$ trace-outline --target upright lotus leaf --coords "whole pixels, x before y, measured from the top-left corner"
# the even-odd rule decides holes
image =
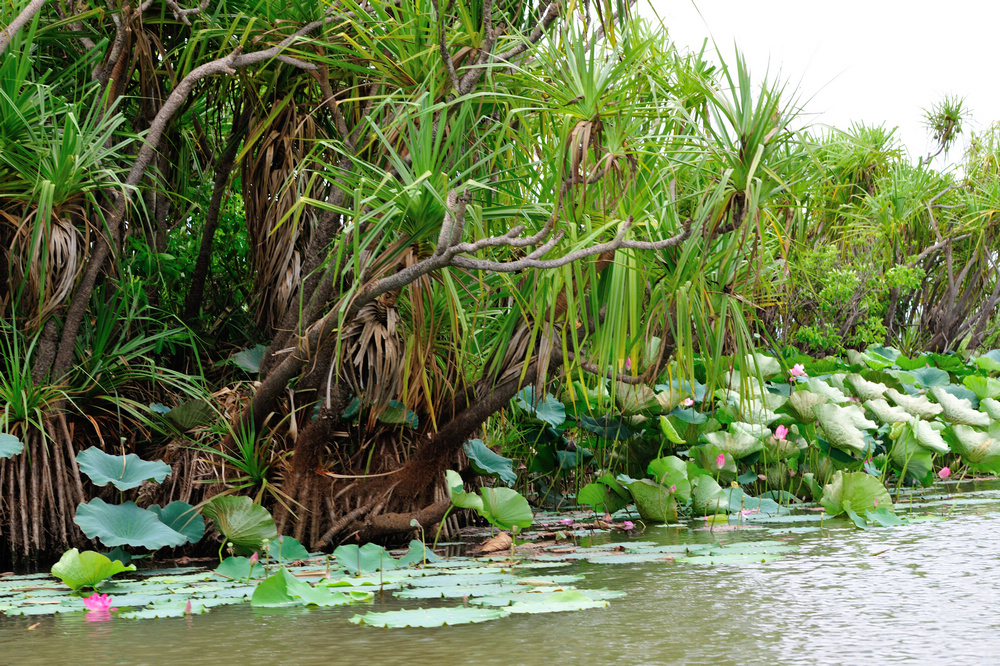
[[[267,575],[265,566],[261,562],[251,563],[250,558],[239,556],[229,556],[223,560],[215,570],[216,574],[227,578],[239,580],[240,579],[245,580],[249,578],[262,578]]]
[[[934,423],[913,418],[910,422],[910,426],[917,441],[920,445],[938,454],[944,455],[950,451],[949,447],[942,437],[940,431],[934,427],[942,427],[941,423]]]
[[[908,422],[913,417],[910,413],[898,406],[890,406],[884,399],[880,399],[869,400],[864,403],[865,408],[872,412],[878,420],[884,423]]]
[[[914,423],[926,423],[914,418],[909,424],[895,424],[891,430],[891,436],[894,441],[889,456],[894,466],[905,473],[905,475],[918,481],[924,486],[930,485],[933,481],[933,464],[931,450],[921,445],[916,435]]]
[[[981,369],[991,372],[1000,372],[1000,349],[995,349],[981,355],[974,360],[974,363]]]
[[[162,508],[157,505],[151,506],[147,509],[156,514],[162,523],[182,534],[192,543],[198,542],[203,536],[205,529],[205,521],[194,506],[182,501],[174,501]]]
[[[704,435],[705,440],[719,449],[728,456],[738,460],[762,450],[763,444],[760,439],[742,432],[715,432]]]
[[[680,435],[674,427],[667,416],[661,415],[659,418],[659,422],[661,431],[670,442],[674,444],[684,444],[685,440]]]
[[[336,558],[339,565],[355,575],[361,575],[378,571],[392,570],[397,568],[397,562],[385,548],[377,544],[369,542],[360,547],[353,544],[340,545],[335,549],[333,554]]]
[[[517,476],[512,467],[513,461],[494,452],[486,446],[481,439],[471,439],[466,441],[463,448],[473,469],[479,474],[486,476],[492,476],[499,479],[508,486],[512,486],[516,482]]]
[[[747,423],[740,421],[729,423],[729,427],[732,432],[743,433],[762,440],[769,438],[773,434],[771,430],[762,424]]]
[[[816,406],[814,410],[818,421],[826,434],[826,438],[833,447],[851,453],[863,454],[866,449],[864,434],[854,422],[848,410],[840,408],[836,405],[828,403]]]
[[[921,395],[905,395],[900,393],[894,389],[890,388],[884,394],[897,405],[913,416],[922,419],[932,419],[943,412],[942,405],[933,403],[925,396]]]
[[[533,519],[531,508],[526,499],[515,490],[508,488],[494,488],[484,487],[479,489],[483,502],[482,516],[495,526],[505,529],[511,529],[515,526],[525,529],[531,526]]]
[[[302,596],[308,596],[312,589],[309,584],[298,579],[282,566],[276,573],[258,584],[251,598],[251,605],[258,607],[270,607],[300,604]]]
[[[991,423],[988,415],[973,409],[970,401],[954,396],[939,386],[934,386],[929,389],[932,395],[942,408],[941,418],[952,423],[981,427],[988,427]]]
[[[187,537],[163,524],[155,513],[138,507],[133,501],[118,505],[107,504],[98,497],[87,503],[80,503],[74,521],[88,538],[96,538],[109,547],[128,545],[154,550],[167,546],[176,547],[188,542]]]
[[[60,579],[73,590],[78,590],[84,587],[94,587],[99,583],[116,574],[125,571],[136,571],[135,565],[124,566],[120,561],[112,560],[102,554],[92,551],[85,551],[81,553],[78,549],[74,548],[65,552],[60,559],[52,568],[52,574]]]
[[[996,424],[987,432],[982,432],[961,424],[950,426],[952,450],[962,456],[965,461],[981,469],[1000,471],[1000,425]]]
[[[849,402],[849,398],[843,392],[824,381],[814,377],[810,377],[804,384],[805,389],[811,392],[820,394],[826,397],[832,402],[840,404]]]
[[[523,389],[515,396],[517,403],[520,407],[540,420],[554,427],[558,427],[564,423],[566,417],[565,406],[551,394],[547,394],[537,401],[533,386],[528,386]]]
[[[408,409],[403,402],[396,400],[390,400],[388,404],[378,416],[378,421],[391,425],[404,425],[414,429],[419,428],[419,418],[416,413]]]
[[[268,554],[270,558],[280,561],[295,561],[308,559],[309,555],[308,550],[295,538],[288,536],[281,536],[277,539],[269,542],[268,547]]]
[[[799,448],[796,443],[787,438],[779,440],[771,437],[763,441],[764,446],[763,450],[767,461],[774,461],[785,460],[797,456],[800,452]]]
[[[119,455],[110,455],[95,446],[80,452],[77,456],[77,462],[81,471],[97,486],[112,484],[119,490],[127,490],[137,487],[148,480],[160,483],[172,472],[170,466],[160,461],[144,461],[135,454]]]
[[[888,492],[879,479],[864,472],[845,472],[838,470],[829,484],[824,487],[820,502],[830,516],[838,515],[844,511],[843,504],[845,500],[849,502],[854,511],[862,515],[867,511],[882,508],[893,510],[892,500]]]
[[[615,393],[623,415],[633,415],[646,412],[657,414],[662,410],[661,404],[652,388],[644,384],[632,385],[616,382]]]
[[[446,486],[449,497],[456,507],[476,510],[478,514],[482,514],[483,508],[483,501],[481,497],[473,493],[468,493],[464,491],[464,485],[460,475],[455,470],[446,470]]]
[[[647,471],[657,482],[666,487],[683,502],[687,502],[690,497],[691,486],[687,476],[687,464],[675,456],[668,456],[652,460],[647,467]]]
[[[881,399],[888,387],[882,383],[871,382],[867,380],[859,374],[854,373],[847,376],[846,380],[857,397],[863,402],[871,400]]]
[[[234,354],[229,358],[229,362],[252,374],[259,374],[260,367],[267,349],[265,345],[259,344],[253,347],[250,347]]]
[[[410,541],[408,551],[396,561],[397,567],[401,567],[419,565],[428,562],[433,562],[441,560],[441,557],[419,540],[414,539]]]
[[[7,434],[0,434],[0,459],[10,458],[23,452],[24,447],[22,442],[15,436]]]
[[[273,540],[278,536],[275,523],[269,512],[261,506],[254,503],[249,497],[228,495],[214,498],[202,507],[202,513],[213,521],[216,527],[235,548],[236,554],[247,555],[262,548],[264,539]]]
[[[713,515],[717,513],[728,513],[729,507],[729,499],[725,492],[712,476],[698,476],[693,482],[692,501],[693,512],[698,515]]]
[[[613,513],[628,505],[631,501],[631,495],[611,474],[605,474],[594,482],[588,484],[581,489],[577,496],[577,503],[581,505],[592,506],[595,510]]]
[[[851,404],[844,407],[836,407],[841,415],[850,420],[854,426],[862,430],[873,430],[878,428],[878,424],[868,419],[865,415],[863,410],[856,404]]]
[[[674,495],[669,488],[648,479],[633,480],[627,487],[631,493],[637,509],[643,520],[660,523],[677,522],[677,503]]]
[[[919,388],[927,388],[946,385],[950,383],[950,377],[949,373],[942,369],[928,366],[909,371],[916,381],[915,385]]]
[[[986,377],[978,375],[968,375],[963,380],[963,385],[970,390],[974,392],[979,399],[992,399],[1000,396],[1000,380],[990,377]]]
[[[752,423],[769,424],[778,419],[778,415],[768,408],[764,400],[752,399],[750,400],[744,400],[739,406],[739,413],[742,420]]]
[[[177,406],[172,409],[165,415],[167,419],[175,425],[180,431],[184,432],[212,421],[215,417],[215,413],[211,406],[207,401],[198,399],[188,401]]]
[[[795,417],[802,423],[809,423],[815,420],[814,408],[819,405],[826,403],[830,401],[828,397],[822,394],[804,390],[796,390],[791,393],[789,397],[788,402],[794,412]]]
[[[983,399],[980,403],[980,410],[985,412],[994,420],[1000,421],[1000,401],[993,399]]]
[[[691,455],[702,469],[713,475],[720,475],[726,480],[735,478],[737,469],[736,464],[737,459],[734,455],[728,454],[718,446],[709,442],[703,445],[692,447],[689,451],[689,455]],[[721,468],[717,464],[720,454],[723,454],[724,460]]]
[[[750,369],[751,373],[757,371],[765,381],[784,374],[779,361],[774,357],[755,352],[752,356],[746,359],[746,367]]]

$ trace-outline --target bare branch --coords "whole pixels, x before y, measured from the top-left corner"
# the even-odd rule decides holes
[[[0,56],[4,53],[15,36],[26,24],[30,22],[41,8],[45,4],[46,0],[31,0],[22,12],[7,26],[0,30]]]
[[[596,365],[587,361],[580,360],[577,363],[582,370],[600,377],[615,380],[628,385],[640,385],[645,383],[645,379],[644,375],[636,376],[617,374],[613,373],[611,368],[603,369]],[[574,355],[571,351],[568,358],[574,359]]]
[[[559,14],[560,10],[560,1],[554,0],[547,7],[540,21],[527,40],[522,41],[512,48],[496,56],[496,60],[501,61],[508,61],[526,51],[528,47],[537,43],[541,38],[544,33]]]
[[[459,95],[460,83],[449,51],[447,46],[445,30],[445,20],[444,15],[440,12],[439,0],[432,0],[433,5],[438,22],[439,51],[448,73],[449,79],[456,95]]]
[[[181,20],[185,25],[192,26],[188,16],[200,13],[206,9],[210,0],[202,0],[199,6],[192,8],[181,8],[175,0],[165,0],[166,5],[171,9],[176,19]]]

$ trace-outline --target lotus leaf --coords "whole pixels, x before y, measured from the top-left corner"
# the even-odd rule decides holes
[[[631,499],[623,499],[616,493],[603,483],[597,482],[592,482],[583,487],[579,492],[577,496],[577,503],[580,505],[592,506],[596,511],[604,511],[610,513],[614,513],[627,505]]]
[[[160,461],[144,461],[135,454],[119,455],[110,455],[96,447],[91,447],[79,453],[76,459],[80,469],[97,486],[112,484],[119,490],[127,490],[137,487],[147,480],[161,483],[171,472],[170,466]]]
[[[135,571],[135,565],[124,566],[120,561],[114,561],[103,555],[94,551],[85,551],[81,553],[78,549],[74,548],[65,552],[60,559],[52,568],[51,573],[60,579],[73,590],[78,590],[84,587],[94,587],[102,581],[118,573],[125,571]]]
[[[187,537],[163,524],[155,513],[140,508],[130,501],[120,505],[109,505],[99,498],[95,498],[88,503],[80,503],[74,521],[89,538],[97,538],[107,546],[131,545],[156,550],[165,546],[178,546],[187,542]]]
[[[550,394],[546,394],[541,400],[536,400],[533,386],[528,386],[521,390],[516,396],[517,403],[520,407],[540,420],[554,427],[558,427],[564,423],[566,415],[564,405]]]
[[[918,443],[928,449],[942,455],[948,453],[950,449],[933,423],[916,419],[910,420],[910,425]],[[939,428],[941,424],[937,424]]]
[[[481,439],[471,439],[466,441],[463,448],[473,469],[479,474],[486,476],[492,476],[499,479],[508,486],[512,486],[516,482],[517,476],[512,467],[513,461],[496,453],[487,447]]]
[[[550,594],[543,600],[536,601],[516,602],[506,610],[512,614],[531,614],[573,611],[595,608],[606,608],[610,604],[605,600],[594,600],[581,591],[573,590],[565,590]]]
[[[1000,396],[1000,381],[994,378],[975,375],[968,375],[963,380],[964,386],[973,392],[980,400],[990,398],[995,398]]]
[[[277,539],[273,540],[268,543],[268,555],[273,559],[281,561],[289,561],[304,560],[309,557],[308,551],[297,539],[287,536],[282,536]]]
[[[230,357],[229,362],[252,374],[259,373],[260,366],[266,352],[266,346],[260,344],[243,350],[234,354]]]
[[[758,400],[744,400],[740,407],[739,413],[742,420],[754,423],[769,424],[778,419],[778,415],[767,407],[766,403]]]
[[[254,592],[250,602],[254,606],[262,606],[266,607],[299,604],[301,595],[310,593],[311,585],[295,577],[282,566],[277,572],[260,583]]]
[[[674,444],[684,444],[685,440],[679,435],[667,417],[661,415],[659,418],[661,431],[670,442]]]
[[[675,456],[667,456],[650,461],[646,471],[658,482],[669,489],[673,488],[672,493],[682,502],[687,502],[690,497],[691,486],[687,476],[687,464]]]
[[[231,556],[224,559],[215,570],[218,575],[232,579],[241,580],[245,580],[249,578],[260,578],[266,575],[266,571],[262,563],[257,563],[251,565],[249,558],[240,556]]]
[[[879,421],[885,423],[908,422],[913,417],[909,412],[897,406],[890,406],[884,399],[880,399],[869,400],[864,403],[865,408],[872,412]]]
[[[985,412],[994,420],[1000,420],[1000,401],[993,399],[983,399],[980,404],[980,409]]]
[[[851,508],[856,512],[863,512],[880,508],[892,510],[893,504],[888,492],[879,479],[863,472],[845,472],[838,470],[829,484],[824,487],[820,502],[826,510],[829,515],[834,516],[844,512],[844,502],[849,500]]]
[[[215,497],[202,508],[202,513],[213,521],[216,527],[228,541],[233,543],[237,554],[246,555],[261,549],[264,539],[275,540],[278,535],[274,521],[269,512],[261,506],[253,502],[249,497],[228,495]]]
[[[970,401],[956,397],[939,386],[934,386],[929,390],[942,409],[941,418],[952,423],[961,424],[971,426],[986,427],[990,426],[990,419],[988,415],[973,409]]]
[[[382,412],[378,416],[378,421],[391,425],[405,425],[411,428],[415,429],[419,427],[419,419],[415,412],[406,408],[405,404],[396,400],[391,400]]]
[[[516,526],[522,529],[529,528],[533,521],[533,515],[527,500],[516,491],[509,488],[494,488],[484,487],[479,490],[483,500],[483,507],[481,515],[494,525],[504,529],[511,529]]]
[[[677,503],[674,495],[669,488],[648,479],[641,479],[630,482],[627,487],[631,493],[637,509],[641,517],[645,520],[653,522],[677,522]]]
[[[197,399],[185,402],[172,409],[166,414],[166,418],[172,422],[180,431],[184,432],[214,420],[215,413],[210,404],[204,400]]]
[[[417,627],[437,627],[486,622],[508,616],[507,610],[498,608],[462,607],[453,608],[437,608],[393,611],[381,613],[370,612],[363,615],[355,615],[349,620],[353,623],[386,628]]]
[[[602,438],[619,441],[627,440],[635,435],[624,423],[609,417],[605,416],[595,418],[585,415],[581,415],[578,419],[578,425],[582,428]]]
[[[886,391],[885,395],[900,407],[913,416],[922,419],[932,419],[943,412],[942,405],[933,403],[922,395],[918,395],[910,396],[902,394],[891,388]]]
[[[360,574],[397,569],[397,562],[385,548],[377,544],[369,542],[360,547],[353,544],[349,544],[338,546],[333,553],[337,560],[338,564],[349,572],[355,574]]]
[[[847,382],[851,387],[855,395],[863,402],[873,400],[880,399],[888,388],[885,384],[881,383],[871,382],[867,380],[859,374],[854,373],[847,376]]]
[[[812,422],[815,418],[814,408],[819,405],[829,402],[829,398],[822,394],[804,390],[796,390],[790,394],[788,403],[794,411],[794,414],[799,421],[805,423]]]
[[[995,349],[981,355],[974,360],[975,364],[980,368],[989,372],[1000,372],[1000,349]]]
[[[760,439],[742,432],[715,432],[704,435],[705,440],[719,449],[728,456],[738,460],[762,450],[763,444]]]
[[[826,397],[832,402],[840,404],[849,401],[848,397],[843,392],[824,381],[814,377],[810,377],[803,385],[808,391],[822,395]]]
[[[397,560],[397,566],[401,567],[405,566],[416,565],[437,561],[441,559],[434,551],[427,547],[420,541],[415,539],[410,541],[409,548],[407,552]]]
[[[729,427],[732,432],[736,432],[743,433],[762,440],[771,437],[773,431],[761,424],[755,424],[738,421],[730,423]]]
[[[446,470],[446,486],[450,498],[453,504],[460,508],[474,509],[481,514],[483,509],[483,502],[481,497],[473,493],[468,493],[464,491],[464,485],[460,475],[453,470]]]
[[[150,506],[149,510],[156,514],[164,524],[187,537],[188,541],[192,543],[198,542],[203,536],[205,529],[204,519],[191,504],[181,501],[174,501],[162,508],[157,505]]]
[[[728,496],[712,476],[700,476],[693,481],[692,506],[694,513],[701,515],[710,515],[718,513],[727,513],[729,508]]]
[[[890,458],[897,469],[904,471],[906,476],[912,477],[924,485],[930,485],[933,479],[933,468],[931,451],[920,444],[915,433],[912,423],[896,424],[891,431],[894,443],[890,451]]]
[[[883,507],[873,511],[868,511],[864,514],[869,524],[876,523],[884,527],[891,526],[898,526],[904,524],[902,520],[894,513]]]
[[[648,412],[659,413],[662,409],[660,402],[652,388],[644,384],[632,385],[616,382],[615,393],[623,415],[631,415]]]
[[[965,425],[958,424],[950,427],[953,437],[951,437],[952,449],[959,454],[968,462],[986,469],[1000,470],[1000,427],[994,425],[989,432],[982,432]]]
[[[846,452],[863,454],[866,449],[864,434],[855,423],[850,411],[833,404],[824,404],[815,407],[816,417],[823,429],[831,446]]]
[[[763,450],[767,460],[773,461],[780,460],[785,460],[797,456],[800,452],[798,446],[792,441],[788,439],[777,440],[772,437],[764,441],[764,446]]]
[[[15,436],[8,434],[0,434],[0,459],[10,458],[23,452],[24,447],[22,442]]]

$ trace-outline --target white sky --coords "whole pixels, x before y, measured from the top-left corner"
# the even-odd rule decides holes
[[[843,0],[823,2],[804,0],[642,0],[639,14],[652,18],[660,16],[677,46],[697,51],[705,37],[709,39],[707,51],[716,62],[715,45],[728,63],[734,61],[734,43],[744,53],[755,83],[768,73],[798,90],[798,98],[814,124],[825,124],[847,129],[852,121],[898,128],[897,134],[914,162],[932,149],[931,142],[923,121],[923,112],[948,94],[965,98],[964,108],[971,112],[963,134],[982,129],[1000,118],[1000,86],[994,73],[1000,64],[997,30],[1000,26],[1000,3],[969,0],[942,2],[890,0]],[[948,162],[961,160],[963,138],[948,157]]]

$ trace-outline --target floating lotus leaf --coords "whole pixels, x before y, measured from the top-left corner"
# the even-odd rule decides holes
[[[880,399],[888,388],[885,384],[881,383],[870,382],[859,374],[854,373],[847,376],[846,380],[852,389],[854,393],[862,402],[872,400]]]
[[[641,517],[645,520],[653,522],[677,522],[677,500],[669,488],[648,479],[641,479],[630,482],[627,487],[631,493],[637,509]]]
[[[952,423],[961,424],[971,426],[986,427],[990,426],[990,419],[988,415],[973,409],[970,401],[965,399],[954,396],[939,386],[933,386],[929,390],[942,409],[941,418]]]
[[[481,439],[471,439],[466,441],[463,448],[473,469],[479,474],[486,476],[492,476],[499,479],[508,486],[512,486],[517,481],[517,476],[512,467],[513,461],[494,452],[486,446]]]
[[[879,421],[886,423],[907,422],[913,417],[910,413],[898,406],[890,406],[884,399],[880,399],[869,400],[864,403],[865,408],[872,412]]]
[[[286,568],[282,567],[273,575],[261,582],[254,591],[251,600],[252,606],[267,607],[297,605],[326,607],[343,605],[358,601],[364,601],[372,598],[373,594],[369,592],[353,591],[348,593],[336,592],[326,587],[314,587],[292,575]]]
[[[830,385],[826,382],[814,377],[810,377],[803,385],[808,391],[822,395],[826,397],[831,401],[837,403],[844,403],[849,401],[848,397],[838,389]]]
[[[610,606],[607,600],[593,600],[583,592],[575,590],[566,590],[549,594],[544,600],[534,601],[518,601],[506,610],[512,614],[532,614],[573,611],[596,608],[604,608]]]
[[[155,513],[138,507],[133,501],[118,505],[107,504],[98,497],[87,503],[80,503],[74,521],[89,538],[96,538],[109,547],[128,545],[154,550],[167,546],[178,546],[188,542],[187,537],[163,524]]]
[[[274,521],[269,512],[261,506],[256,504],[248,497],[228,495],[214,498],[202,508],[202,513],[213,521],[216,527],[228,541],[233,543],[237,554],[248,555],[261,549],[264,539],[275,540],[278,535]]]
[[[985,377],[978,375],[968,375],[963,380],[963,385],[970,390],[973,391],[980,400],[985,399],[991,399],[1000,396],[1000,380],[990,377]]]
[[[687,502],[690,497],[691,486],[687,474],[687,464],[675,456],[668,456],[652,460],[647,467],[647,473],[651,476],[661,485],[669,489],[673,488],[672,493],[682,502]]]
[[[836,516],[844,511],[843,501],[849,501],[853,511],[861,513],[878,508],[892,509],[893,504],[888,492],[879,479],[864,472],[845,472],[838,470],[829,484],[824,487],[820,502],[830,516]]]
[[[864,434],[855,423],[850,410],[827,403],[814,407],[816,417],[823,429],[831,446],[850,453],[863,454],[866,448]]]
[[[22,442],[15,436],[7,434],[0,434],[0,459],[6,458],[10,458],[23,452],[24,447]]]
[[[121,562],[111,560],[104,555],[93,551],[85,551],[81,553],[78,549],[74,548],[65,552],[60,559],[52,568],[51,573],[60,579],[73,590],[77,590],[83,587],[92,587],[118,573],[125,571],[135,571],[135,565],[124,566]]]
[[[799,421],[805,423],[812,422],[815,418],[814,408],[819,405],[831,401],[828,397],[822,394],[804,390],[796,390],[791,393],[788,400],[788,403],[794,411],[794,414]]]
[[[187,601],[178,601],[167,604],[157,604],[141,610],[117,613],[115,617],[121,619],[153,619],[183,617],[187,615],[204,614],[208,612],[208,607],[199,601],[192,600],[189,610],[187,606]]]
[[[762,450],[763,445],[760,439],[742,432],[715,432],[703,435],[707,442],[717,447],[728,456],[738,460]]]
[[[360,574],[378,571],[391,570],[397,568],[397,563],[390,553],[383,547],[377,544],[369,542],[360,547],[353,544],[349,544],[338,546],[333,553],[339,565],[351,573]]]
[[[915,395],[911,396],[902,394],[891,388],[884,393],[888,398],[911,415],[921,419],[932,419],[943,412],[942,405],[933,403],[925,396],[921,395]]]
[[[110,455],[96,447],[91,447],[79,453],[76,459],[80,469],[97,486],[112,484],[119,490],[127,490],[137,487],[147,480],[161,483],[171,472],[170,466],[160,461],[144,461],[135,454],[119,455]]]
[[[980,409],[985,412],[994,420],[1000,420],[1000,401],[993,399],[983,399],[980,403]]]
[[[761,424],[754,424],[738,421],[730,423],[729,427],[731,431],[743,433],[762,440],[771,437],[772,430]]]
[[[152,505],[148,509],[157,515],[164,524],[187,537],[188,541],[192,543],[198,542],[203,536],[205,529],[204,519],[191,504],[181,501],[174,501],[162,508],[157,505]]]
[[[970,463],[988,468],[997,468],[1000,464],[1000,427],[995,426],[988,432],[982,432],[965,425],[958,424],[951,427],[952,437],[952,449]]]
[[[466,607],[456,607],[454,608],[438,608],[394,611],[379,613],[370,612],[363,615],[355,615],[349,620],[353,623],[386,628],[415,627],[435,627],[486,622],[508,616],[506,609],[494,608]]]

